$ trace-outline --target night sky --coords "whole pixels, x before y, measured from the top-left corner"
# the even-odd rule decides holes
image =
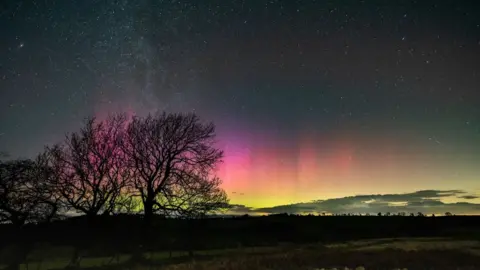
[[[66,132],[77,131],[86,116],[104,117],[113,111],[141,115],[159,110],[174,112],[196,111],[202,119],[214,122],[217,126],[219,145],[225,152],[225,159],[218,172],[232,203],[237,204],[239,212],[314,211],[371,211],[403,208],[414,211],[480,213],[480,110],[480,5],[474,1],[392,1],[208,0],[204,1],[118,0],[21,1],[5,0],[0,3],[0,148],[12,157],[32,157],[43,149],[44,145],[59,142]]]

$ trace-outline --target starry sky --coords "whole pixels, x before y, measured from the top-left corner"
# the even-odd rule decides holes
[[[316,211],[345,211],[331,206],[337,204],[364,207],[397,207],[402,204],[415,208],[436,207],[437,212],[447,208],[467,213],[480,213],[480,85],[480,5],[474,1],[390,1],[212,0],[140,0],[136,1],[118,0],[24,1],[5,0],[0,3],[0,148],[12,157],[33,157],[46,145],[56,143],[68,132],[78,130],[86,116],[104,117],[113,111],[140,115],[161,110],[172,112],[195,111],[202,119],[216,123],[219,145],[226,153],[218,173],[229,196],[239,212],[270,212],[290,206],[289,210],[305,209],[305,204]]]

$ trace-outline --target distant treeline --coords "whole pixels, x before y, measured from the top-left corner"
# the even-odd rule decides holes
[[[218,249],[257,246],[267,246],[285,243],[301,243],[334,242],[373,238],[420,237],[450,237],[480,240],[480,216],[423,217],[395,216],[388,217],[366,216],[308,216],[278,215],[259,217],[216,218],[202,219],[169,219],[155,216],[149,229],[145,230],[143,220],[140,215],[119,215],[115,216],[101,216],[91,219],[85,216],[41,224],[29,224],[19,229],[11,225],[0,225],[0,235],[3,246],[21,242],[40,243],[56,246],[73,246],[81,250],[88,250],[90,255],[95,256],[111,255],[119,252],[130,253],[142,246],[142,250],[152,250],[156,251]],[[146,233],[150,241],[143,241]]]

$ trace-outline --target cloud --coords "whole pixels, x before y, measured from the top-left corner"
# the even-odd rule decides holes
[[[257,213],[253,208],[238,204],[230,204],[229,207],[228,213],[231,214],[235,215],[236,214],[248,214]]]
[[[465,199],[469,200],[476,199],[480,198],[480,197],[473,195],[463,195],[465,196],[460,196],[457,198]]]
[[[372,214],[380,212],[385,213],[387,212],[396,213],[400,212],[413,213],[421,212],[425,214],[442,214],[446,212],[451,212],[455,214],[480,214],[480,204],[467,202],[447,203],[441,200],[448,197],[455,197],[465,199],[475,199],[479,197],[466,194],[463,190],[421,190],[412,193],[394,194],[383,194],[361,195],[323,200],[270,207],[258,208],[253,208],[242,205],[237,205],[232,209],[231,213],[242,214],[276,214],[281,213],[302,214],[306,214],[310,213],[314,214],[325,213],[339,214],[346,213],[370,213]]]

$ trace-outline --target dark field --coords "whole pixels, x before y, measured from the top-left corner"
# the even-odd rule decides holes
[[[277,215],[279,216],[193,220],[157,219],[151,227],[144,227],[141,217],[131,216],[98,217],[94,219],[76,218],[45,224],[29,225],[19,230],[3,224],[0,231],[1,247],[0,261],[5,267],[13,261],[23,261],[21,269],[61,269],[65,267],[87,269],[278,269],[312,269],[326,267],[342,269],[362,266],[368,269],[458,269],[480,269],[480,217],[470,216],[435,217],[379,217],[375,216],[363,217],[327,217]]]

